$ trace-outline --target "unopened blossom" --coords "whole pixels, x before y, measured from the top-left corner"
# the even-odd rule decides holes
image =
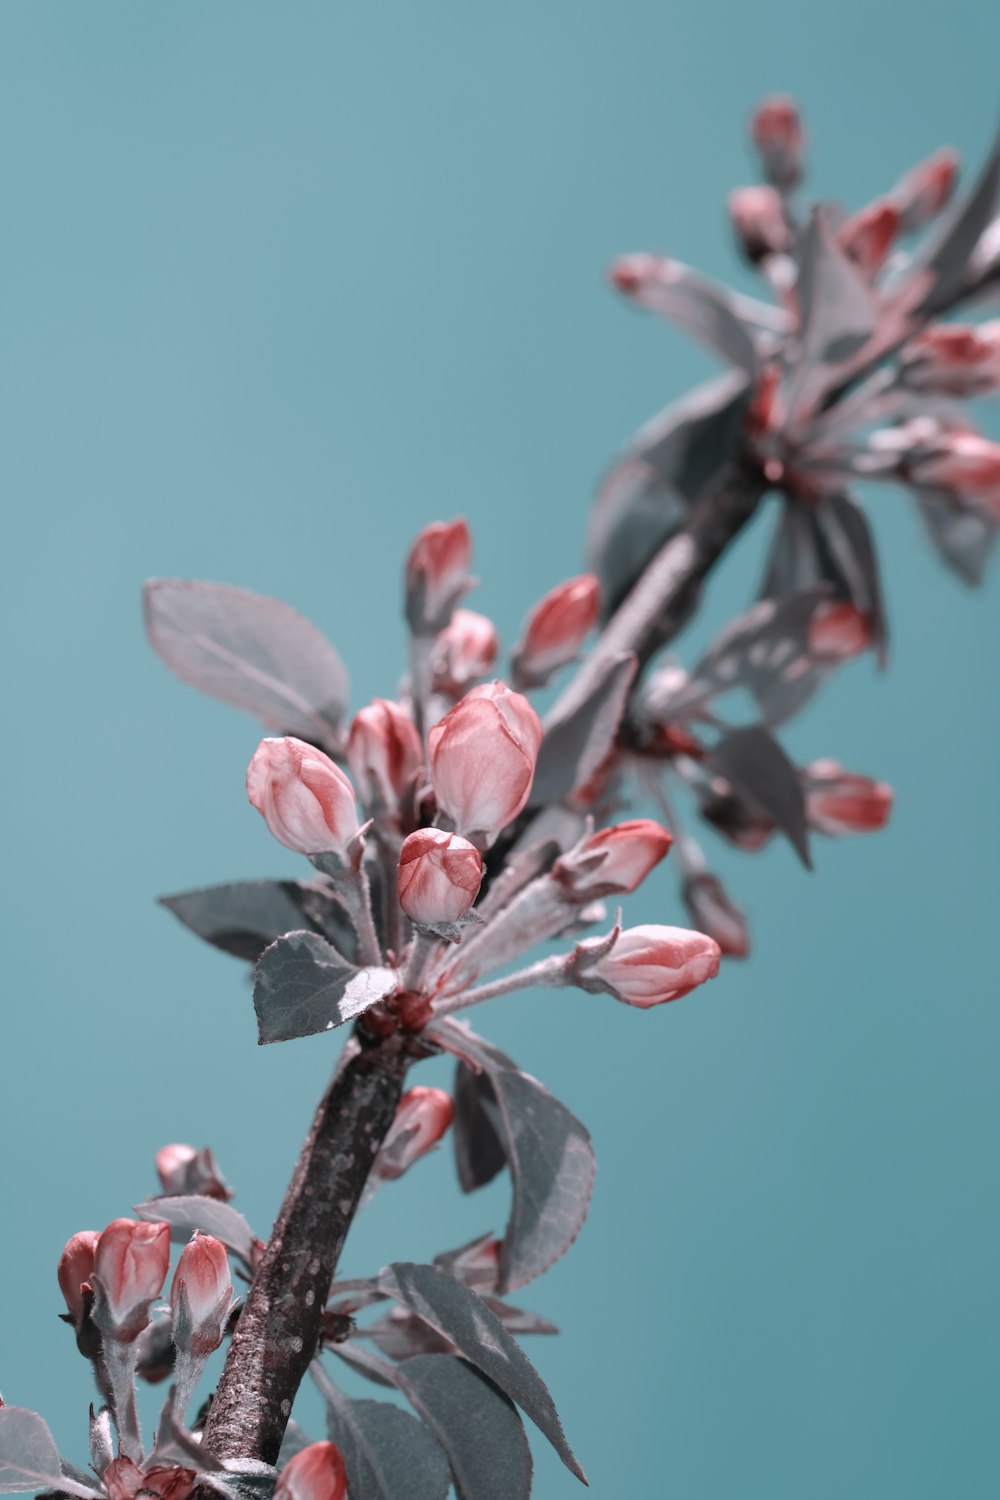
[[[902,233],[911,233],[923,227],[941,211],[950,198],[958,177],[959,155],[950,147],[942,147],[904,175],[892,191],[891,197],[900,212]]]
[[[403,1094],[392,1125],[380,1150],[374,1169],[380,1180],[393,1180],[399,1177],[442,1138],[450,1127],[454,1118],[454,1106],[451,1095],[436,1087],[415,1086]]]
[[[425,828],[412,833],[403,842],[397,871],[397,890],[401,907],[414,922],[430,926],[456,922],[468,912],[477,897],[482,880],[483,862],[479,851],[467,840],[456,834],[433,828]]]
[[[606,947],[604,940],[593,940],[579,945],[574,956],[574,982],[585,988],[607,992],[620,1001],[639,1008],[648,1008],[680,998],[718,973],[721,951],[719,943],[703,933],[668,926],[642,925],[621,931],[608,950],[592,961],[593,946]]]
[[[95,1293],[94,1321],[105,1334],[120,1342],[132,1342],[149,1323],[151,1306],[161,1293],[169,1264],[170,1250],[170,1230],[168,1224],[144,1222],[121,1218],[108,1225],[98,1238],[95,1249],[92,1282]]]
[[[963,398],[1000,391],[1000,319],[977,325],[939,323],[930,326],[906,345],[900,353],[901,379],[910,388],[934,394]]]
[[[499,639],[493,622],[483,615],[469,610],[457,609],[448,624],[436,639],[432,657],[432,677],[435,691],[455,695],[461,694],[474,683],[493,672],[499,650]]]
[[[812,763],[804,770],[804,784],[807,820],[814,830],[827,836],[840,836],[881,830],[887,824],[893,803],[893,791],[887,784],[844,769],[837,761],[820,760]]]
[[[765,99],[755,110],[751,119],[751,136],[760,154],[765,175],[771,184],[785,190],[795,186],[801,176],[804,141],[804,133],[796,102],[787,95],[776,94]]]
[[[420,532],[412,545],[405,564],[405,598],[406,617],[414,634],[423,636],[436,633],[445,627],[457,603],[470,586],[471,539],[465,519],[459,518],[451,522],[433,522]]]
[[[233,1194],[222,1177],[210,1148],[197,1149],[187,1143],[169,1143],[158,1150],[155,1157],[155,1166],[164,1194],[168,1196],[197,1194],[226,1202]]]
[[[724,956],[733,957],[745,957],[749,951],[749,931],[744,914],[730,899],[718,878],[705,870],[688,877],[684,882],[682,894],[692,921],[696,923],[699,930],[715,940]]]
[[[909,477],[915,484],[946,490],[978,506],[1000,521],[1000,446],[971,429],[941,429],[933,447],[926,453],[918,453],[910,461],[904,460]]]
[[[633,892],[667,853],[673,838],[663,826],[649,819],[635,819],[602,829],[585,839],[556,862],[551,873],[573,902],[585,902]]]
[[[222,1243],[211,1235],[196,1233],[183,1250],[172,1280],[170,1298],[172,1316],[171,1327],[173,1342],[179,1350],[204,1358],[221,1345],[233,1302],[232,1284],[227,1253]]]
[[[89,1285],[94,1266],[96,1246],[100,1236],[98,1231],[86,1230],[74,1234],[64,1247],[58,1266],[58,1281],[70,1315],[78,1328],[83,1317],[85,1302],[84,1286]]]
[[[599,582],[594,574],[584,574],[557,585],[531,610],[525,622],[520,640],[513,653],[515,679],[527,686],[541,685],[557,670],[574,659],[585,638],[597,623],[600,598]]]
[[[770,256],[788,251],[791,246],[791,232],[787,221],[781,196],[775,188],[764,184],[733,189],[728,198],[728,209],[739,246],[750,262],[756,264]]]
[[[810,654],[821,662],[837,662],[849,659],[868,649],[874,639],[871,616],[848,601],[839,601],[820,606],[809,625],[808,644]]]
[[[423,762],[423,749],[419,733],[412,719],[397,702],[376,698],[373,703],[358,711],[351,725],[347,746],[348,765],[366,809],[373,814],[397,811],[410,791]]]
[[[334,851],[343,854],[359,829],[354,791],[346,775],[322,751],[294,737],[262,739],[247,771],[247,790],[250,801],[263,816],[272,835],[288,848],[305,855]]]
[[[309,1445],[298,1452],[282,1469],[273,1493],[275,1500],[346,1500],[348,1492],[346,1468],[341,1450],[332,1442],[320,1441]]]
[[[198,1477],[194,1470],[171,1465],[153,1465],[144,1469],[122,1454],[107,1464],[100,1478],[109,1500],[136,1500],[137,1496],[147,1497],[151,1500],[187,1500],[194,1490]]]
[[[471,689],[428,734],[431,779],[438,804],[463,834],[487,845],[524,808],[529,796],[542,735],[541,722],[528,700],[498,681]]]
[[[884,263],[901,227],[901,212],[890,199],[880,199],[862,209],[843,224],[838,233],[838,241],[842,250],[859,268],[866,277],[872,278]]]

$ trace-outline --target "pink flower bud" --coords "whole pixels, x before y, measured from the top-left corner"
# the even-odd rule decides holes
[[[375,1171],[382,1180],[393,1180],[399,1177],[440,1140],[451,1126],[454,1116],[454,1106],[450,1095],[438,1088],[417,1086],[410,1089],[402,1096],[393,1122],[377,1158]]]
[[[172,1143],[161,1148],[155,1155],[155,1167],[165,1195],[201,1195],[227,1202],[233,1194],[220,1174],[211,1150],[207,1147],[198,1150],[184,1143]]]
[[[848,601],[842,601],[821,606],[814,615],[809,628],[809,650],[812,656],[823,662],[838,662],[847,660],[863,652],[871,645],[873,634],[870,616]]]
[[[636,819],[603,829],[584,840],[555,863],[551,873],[574,902],[585,902],[633,892],[667,853],[673,838],[666,829],[652,820]]]
[[[415,635],[434,634],[445,627],[459,598],[466,592],[470,583],[471,541],[467,523],[461,518],[449,523],[434,522],[420,532],[411,547],[405,566],[406,619]]]
[[[600,586],[595,574],[586,574],[565,581],[554,588],[530,611],[525,623],[521,640],[512,654],[516,681],[526,686],[541,685],[557,670],[575,657],[584,639],[598,621]]]
[[[151,1305],[160,1294],[168,1268],[170,1253],[170,1229],[166,1223],[138,1222],[123,1218],[114,1221],[101,1233],[96,1244],[92,1280],[95,1293],[94,1321],[103,1332],[120,1342],[132,1342],[149,1323]]]
[[[811,827],[819,833],[834,837],[881,830],[887,824],[893,804],[893,790],[886,784],[855,773],[848,772],[835,760],[818,760],[807,767],[804,776],[807,818]]]
[[[979,506],[1000,521],[1000,446],[972,430],[963,429],[942,429],[934,446],[924,453],[919,452],[904,466],[909,478],[916,484],[947,490]]]
[[[749,951],[749,933],[743,912],[731,902],[720,881],[710,873],[702,872],[688,878],[684,884],[683,895],[689,914],[700,930],[717,942],[723,955],[730,957],[746,957]]]
[[[171,1330],[174,1343],[182,1351],[204,1358],[220,1346],[232,1307],[232,1284],[226,1249],[218,1240],[208,1234],[196,1233],[183,1250],[173,1277],[170,1295],[172,1318]]]
[[[412,787],[414,779],[423,762],[423,749],[419,733],[413,721],[397,703],[377,698],[371,705],[360,710],[352,722],[347,745],[348,764],[367,810],[372,813],[395,812]]]
[[[859,268],[866,277],[872,278],[883,264],[901,228],[901,217],[898,209],[889,199],[881,199],[867,206],[845,222],[838,232],[838,241],[842,250]]]
[[[1000,389],[1000,319],[977,326],[953,324],[934,324],[907,344],[901,353],[902,379],[910,388],[937,394],[962,398],[991,393]]]
[[[58,1281],[69,1312],[78,1327],[83,1317],[85,1304],[83,1286],[89,1283],[94,1268],[95,1252],[100,1232],[87,1230],[74,1234],[64,1247],[58,1266]]]
[[[649,1008],[684,996],[697,986],[717,975],[721,954],[720,946],[714,939],[699,932],[659,925],[641,925],[621,932],[609,951],[592,964],[587,961],[587,944],[579,945],[573,958],[581,965],[583,987],[603,990],[624,1003],[641,1008]]]
[[[288,848],[305,855],[334,851],[343,854],[359,828],[353,787],[342,771],[321,751],[295,737],[262,739],[247,771],[247,791],[250,800],[264,818],[272,835]]]
[[[346,1467],[340,1450],[333,1442],[324,1441],[311,1444],[298,1452],[281,1470],[274,1492],[274,1500],[346,1500],[348,1492]]]
[[[144,1470],[127,1457],[121,1456],[109,1462],[100,1477],[109,1500],[136,1500],[136,1496],[160,1497],[160,1500],[186,1500],[195,1487],[197,1476],[193,1470],[160,1464]]]
[[[541,722],[526,698],[497,681],[471,690],[428,734],[431,776],[437,803],[463,833],[487,845],[524,808],[529,796],[542,735]]]
[[[797,106],[789,96],[777,94],[764,99],[751,118],[751,136],[761,157],[766,177],[775,187],[787,189],[795,185],[801,177],[804,133]]]
[[[750,262],[756,264],[772,255],[786,252],[791,247],[791,233],[785,214],[781,197],[775,188],[768,186],[751,186],[737,189],[730,193],[728,200],[729,213],[739,245]]]
[[[472,844],[458,835],[434,828],[425,828],[410,834],[402,844],[397,876],[397,887],[400,904],[408,916],[415,922],[432,927],[456,922],[468,912],[477,897],[482,880],[483,866],[481,855]]]
[[[894,188],[891,197],[901,212],[903,233],[911,233],[921,228],[941,211],[950,198],[957,180],[959,165],[958,155],[952,148],[944,147],[934,153],[907,173]]]
[[[469,610],[457,609],[450,622],[436,639],[432,659],[433,684],[436,691],[457,697],[479,679],[490,674],[495,665],[499,649],[498,635],[494,625],[487,617]]]

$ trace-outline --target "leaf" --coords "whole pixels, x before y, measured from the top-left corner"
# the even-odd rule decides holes
[[[220,1241],[248,1266],[252,1262],[254,1237],[250,1226],[242,1214],[228,1204],[202,1195],[177,1195],[146,1200],[135,1206],[134,1211],[141,1220],[169,1224],[171,1231],[171,1238],[174,1243],[185,1244],[195,1231],[210,1234]]]
[[[0,1408],[0,1492],[32,1493],[41,1488],[58,1488],[76,1494],[96,1494],[95,1490],[83,1487],[64,1475],[58,1451],[47,1425],[39,1415],[25,1408],[5,1406]]]
[[[641,304],[675,324],[725,360],[748,372],[755,370],[758,361],[755,343],[747,327],[736,310],[737,305],[727,287],[712,282],[683,263],[663,257],[658,259],[658,276]]]
[[[303,919],[332,942],[347,959],[356,958],[357,940],[343,907],[316,883],[258,880],[222,884],[158,898],[161,904],[201,938],[235,957],[256,962],[268,945],[290,931],[302,928]]]
[[[358,969],[348,963],[334,947],[314,932],[296,931],[283,936],[266,948],[255,969],[254,998],[261,1044],[293,1039],[329,1030],[354,1019],[397,988],[400,973],[394,969],[375,967]]]
[[[522,1072],[510,1058],[465,1026],[448,1020],[429,1026],[427,1034],[441,1046],[487,1076],[496,1098],[506,1157],[511,1170],[513,1193],[511,1216],[502,1248],[499,1291],[514,1290],[539,1276],[566,1252],[580,1231],[588,1211],[596,1169],[589,1133],[579,1120],[531,1076]]]
[[[768,816],[789,839],[805,866],[811,868],[804,797],[796,769],[772,735],[763,726],[750,726],[728,732],[711,752],[711,763],[726,779],[736,791]]]
[[[494,1123],[496,1102],[492,1087],[485,1075],[472,1071],[460,1059],[456,1065],[453,1096],[455,1111],[452,1133],[452,1141],[459,1183],[464,1193],[469,1193],[491,1182],[506,1164],[505,1150]]]
[[[560,801],[586,782],[603,761],[614,744],[615,737],[637,669],[637,659],[633,653],[627,652],[612,657],[605,662],[583,701],[576,704],[560,718],[549,723],[545,730],[537,761],[531,795],[531,805],[538,806]]]
[[[933,274],[934,281],[921,306],[920,312],[928,316],[946,310],[963,287],[972,255],[977,243],[994,216],[1000,184],[1000,135],[998,135],[991,152],[971,192],[956,199],[943,217],[937,230],[929,235],[917,249],[911,266],[915,270],[925,268]]]
[[[549,1392],[529,1360],[480,1297],[436,1267],[398,1262],[382,1270],[378,1281],[383,1289],[449,1338],[469,1361],[484,1374],[540,1428],[572,1473],[585,1482],[585,1475],[568,1444]]]
[[[400,1388],[436,1437],[447,1457],[460,1500],[524,1500],[531,1494],[532,1462],[527,1436],[515,1406],[492,1382],[468,1363],[450,1356],[424,1355],[407,1359],[398,1370]]]
[[[809,651],[810,627],[817,608],[828,600],[830,591],[820,586],[760,601],[719,634],[686,683],[671,699],[670,712],[681,714],[703,709],[715,698],[732,689],[746,688],[753,696],[764,718],[771,724],[780,723],[803,706],[822,681],[826,671],[814,664]]]
[[[176,675],[198,689],[253,714],[268,728],[331,748],[340,746],[339,727],[347,702],[347,675],[337,652],[315,626],[282,601],[231,586],[206,582],[165,579],[148,582],[144,592],[147,631],[153,648]]]
[[[692,504],[704,493],[720,486],[737,453],[752,395],[751,384],[744,375],[729,373],[698,388],[683,399],[670,405],[637,433],[627,453],[602,486],[590,518],[587,537],[588,566],[600,577],[603,619],[613,613],[661,547],[685,524]]]
[[[846,587],[850,601],[869,616],[880,663],[884,664],[888,637],[888,629],[877,555],[868,521],[862,508],[846,494],[831,494],[823,498],[816,510],[818,527]]]
[[[361,1500],[443,1500],[450,1488],[449,1466],[441,1448],[419,1420],[397,1407],[380,1401],[351,1399],[339,1392],[320,1367],[314,1364],[313,1374],[326,1401],[328,1436],[341,1449],[347,1470],[349,1494]]]
[[[878,325],[878,312],[872,291],[857,268],[842,251],[829,228],[822,210],[816,209],[804,236],[797,290],[801,316],[799,350],[788,402],[787,426],[792,427],[813,410],[824,391],[835,382],[837,371],[871,339]]]
[[[915,491],[919,511],[933,546],[946,565],[967,584],[978,585],[982,583],[991,552],[995,543],[998,529],[997,523],[984,513],[974,508],[960,506],[952,494],[919,486]]]

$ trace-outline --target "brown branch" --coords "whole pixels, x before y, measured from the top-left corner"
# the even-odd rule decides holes
[[[398,1031],[379,1042],[358,1033],[320,1104],[235,1330],[220,1381],[209,1411],[204,1438],[206,1448],[219,1458],[276,1461],[296,1393],[318,1346],[322,1318],[337,1262],[376,1154],[394,1118],[407,1066],[414,1056],[413,1039]]]

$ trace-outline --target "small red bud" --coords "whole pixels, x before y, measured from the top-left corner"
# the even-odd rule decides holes
[[[58,1281],[68,1309],[75,1323],[78,1327],[84,1314],[84,1301],[83,1286],[89,1283],[94,1268],[95,1252],[100,1232],[87,1230],[74,1234],[64,1247],[58,1266]]]
[[[324,1441],[311,1444],[298,1452],[281,1470],[274,1492],[274,1500],[346,1500],[348,1492],[346,1468],[341,1450],[331,1442]]]
[[[429,927],[456,922],[468,912],[478,895],[483,873],[482,857],[473,845],[459,835],[432,828],[417,830],[405,839],[401,849],[397,877],[397,887],[400,904],[411,920]]]
[[[247,771],[247,790],[250,801],[263,816],[272,835],[288,848],[306,855],[335,851],[343,853],[359,830],[353,787],[347,777],[323,752],[294,737],[262,739]]]
[[[227,1253],[221,1242],[209,1235],[196,1233],[183,1250],[173,1277],[170,1296],[173,1340],[177,1348],[200,1357],[205,1357],[220,1346],[232,1306],[232,1284]]]
[[[381,1180],[395,1180],[438,1142],[450,1127],[454,1117],[454,1106],[451,1097],[440,1088],[416,1086],[407,1091],[402,1097],[392,1124],[377,1158],[374,1170]]]
[[[151,1305],[160,1294],[169,1264],[170,1250],[170,1229],[166,1223],[138,1222],[123,1218],[113,1221],[99,1236],[95,1249],[92,1281],[95,1293],[94,1320],[102,1332],[121,1342],[132,1342],[149,1323]]]

